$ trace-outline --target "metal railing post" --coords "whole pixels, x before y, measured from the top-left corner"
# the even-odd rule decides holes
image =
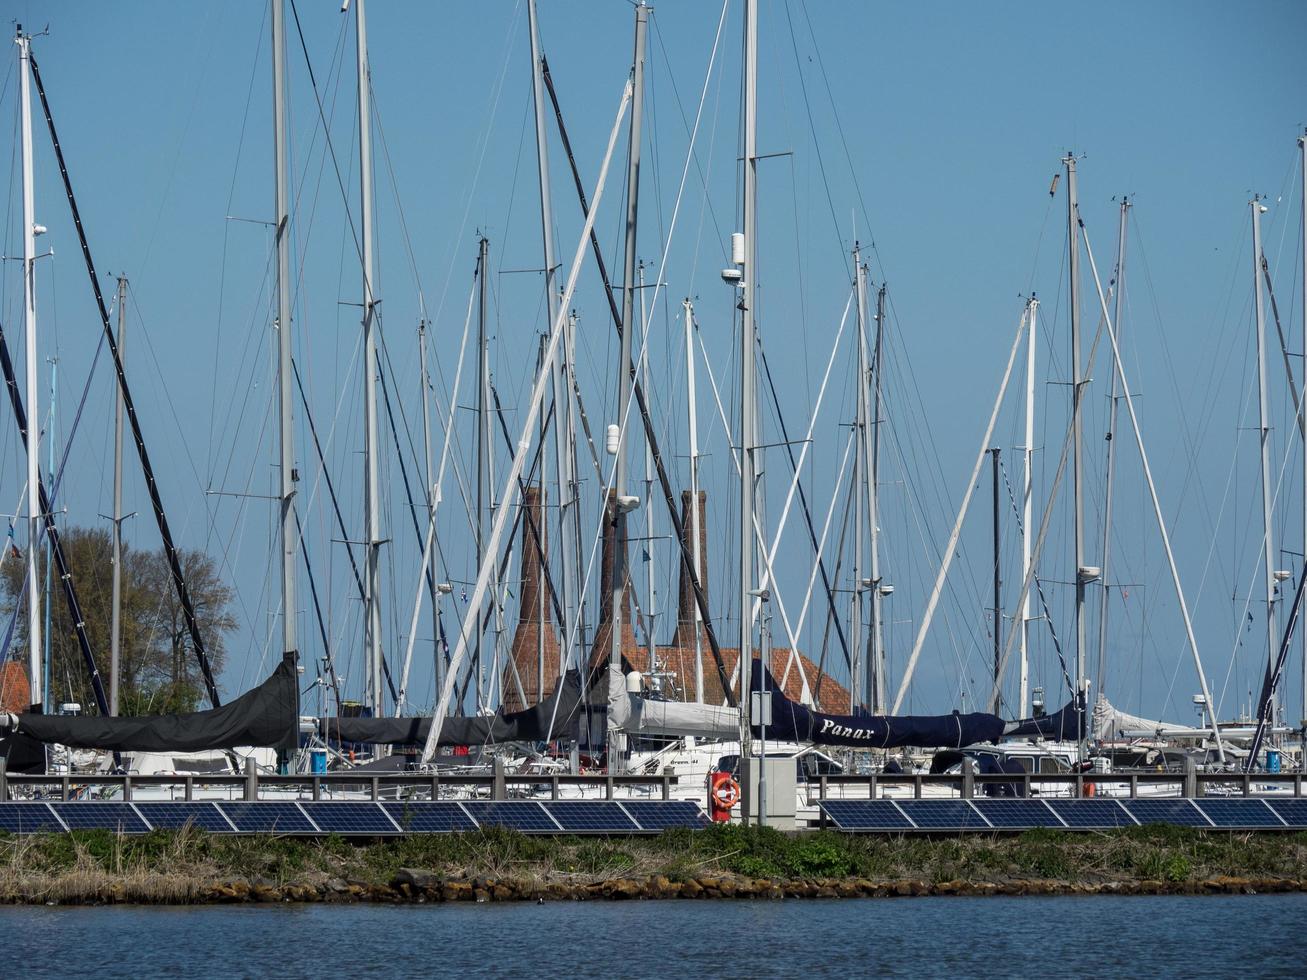
[[[963,799],[968,800],[972,799],[974,795],[974,779],[975,773],[973,763],[971,758],[968,756],[963,758],[962,769],[961,795]]]
[[[245,769],[244,798],[247,801],[256,801],[258,798],[258,775],[257,764],[253,758],[247,758]]]
[[[8,801],[9,796],[8,787],[7,764],[7,758],[0,756],[0,802]]]

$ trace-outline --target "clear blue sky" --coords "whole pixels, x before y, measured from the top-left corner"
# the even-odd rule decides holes
[[[1226,715],[1237,711],[1257,677],[1266,635],[1240,628],[1260,542],[1255,454],[1248,201],[1254,191],[1270,197],[1264,237],[1296,372],[1303,369],[1296,136],[1307,119],[1300,40],[1307,32],[1302,4],[915,5],[763,2],[760,151],[782,155],[761,164],[761,329],[791,431],[805,427],[848,291],[852,240],[873,243],[872,278],[888,280],[892,311],[886,409],[890,439],[882,503],[892,662],[901,669],[988,414],[1023,299],[1033,289],[1042,298],[1037,516],[1066,424],[1068,355],[1063,197],[1046,193],[1066,149],[1080,154],[1082,210],[1102,275],[1113,265],[1117,197],[1135,200],[1127,278],[1127,364],[1209,675]],[[261,499],[205,496],[206,489],[266,495],[272,486],[269,235],[258,223],[272,215],[266,4],[8,4],[8,18],[51,33],[35,43],[99,270],[132,278],[130,369],[167,505],[184,544],[218,552],[240,594],[241,628],[222,682],[234,694],[269,666],[272,508]],[[374,88],[380,296],[397,403],[418,435],[416,323],[426,305],[440,405],[456,365],[479,228],[492,239],[495,382],[517,425],[544,320],[539,276],[511,272],[540,266],[525,3],[372,3],[368,11]],[[361,423],[357,361],[359,270],[336,168],[357,221],[353,23],[332,4],[300,2],[299,19],[331,131],[332,164],[293,18],[288,27],[296,216],[296,346],[321,434],[336,426],[328,456],[354,535],[361,524]],[[738,210],[739,2],[730,5],[652,331],[652,385],[677,483],[685,483],[685,403],[679,298],[692,294],[728,412],[735,386],[729,297],[717,277]],[[1128,708],[1189,721],[1196,684],[1128,430],[1122,426],[1115,564],[1131,595],[1113,607],[1107,694]],[[666,0],[652,15],[640,254],[658,268],[721,6]],[[542,34],[585,182],[592,186],[631,56],[631,6],[611,3],[541,3]],[[912,691],[913,710],[944,710],[986,694],[989,535],[986,479]],[[41,267],[42,357],[59,356],[60,439],[85,380],[99,330],[41,120],[37,117],[38,216],[57,255]],[[302,422],[299,434],[307,538],[351,694],[361,691],[359,606],[323,493],[307,502],[317,470]],[[66,519],[88,525],[109,509],[110,383],[102,362],[71,457]],[[418,562],[397,465],[387,461],[386,647],[401,657]],[[574,304],[582,318],[581,383],[596,426],[613,416],[615,355],[597,278],[587,264]],[[718,618],[736,614],[727,604],[733,483],[716,407],[700,392],[713,541],[712,586]],[[816,429],[805,484],[822,521],[852,410],[849,359],[841,356]],[[1091,559],[1098,554],[1108,362],[1099,358],[1086,410]],[[1062,646],[1069,651],[1070,529],[1060,506],[1041,569]],[[1288,446],[1275,547],[1301,551],[1301,450]],[[557,138],[551,140],[558,257],[567,263],[581,222]],[[474,578],[463,503],[451,492],[440,523],[449,579]],[[792,518],[778,562],[787,609],[796,620],[810,566],[801,528]],[[10,56],[1,104],[11,136],[5,254],[20,248],[14,63]],[[623,141],[597,227],[613,274],[618,274]],[[1291,416],[1277,344],[1272,340],[1273,475],[1284,463]],[[8,511],[23,482],[11,425],[0,429],[0,509]],[[1035,681],[1063,700],[1052,642],[1035,623]],[[139,477],[129,465],[133,544],[156,546]],[[1016,485],[1019,404],[1010,402],[996,436]],[[12,337],[21,320],[21,281],[10,263],[0,307]],[[774,449],[769,457],[769,518],[780,512],[786,467]],[[1014,524],[1005,510],[1006,605],[1018,587]],[[660,609],[674,607],[671,549],[658,546]],[[321,655],[303,579],[300,635],[307,656]],[[413,700],[430,701],[429,647],[419,646]],[[820,617],[799,641],[814,656],[821,643]],[[460,457],[466,462],[471,419],[460,411]],[[1098,320],[1086,293],[1087,335]]]

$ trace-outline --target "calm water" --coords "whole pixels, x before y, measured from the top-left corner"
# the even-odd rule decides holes
[[[1049,972],[1067,976],[1289,977],[1303,975],[1307,962],[1301,927],[1307,915],[1307,895],[1208,897],[926,898],[846,901],[573,903],[539,905],[271,906],[137,908],[0,908],[0,937],[9,976],[60,976],[89,972],[98,977],[220,976],[330,977],[339,975],[430,976],[456,975],[606,977],[712,976],[725,978],[838,976],[1028,976]]]

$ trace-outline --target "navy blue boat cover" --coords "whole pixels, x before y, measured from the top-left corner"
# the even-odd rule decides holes
[[[817,712],[787,698],[774,678],[757,659],[752,663],[751,686],[753,690],[767,690],[771,693],[772,723],[766,727],[765,736],[770,739],[867,748],[921,747],[926,748],[956,748],[976,743],[996,741],[1004,734],[1005,722],[995,714],[977,713],[924,716],[874,716],[866,713],[839,715]],[[763,735],[763,726],[753,725],[755,735]]]

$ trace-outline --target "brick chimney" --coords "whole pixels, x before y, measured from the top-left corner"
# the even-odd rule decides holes
[[[612,629],[611,595],[614,587],[618,551],[617,532],[618,517],[615,504],[616,493],[610,489],[605,509],[601,550],[600,589],[600,614],[591,656],[591,667],[595,668],[607,663],[611,651]],[[626,570],[627,579],[623,588],[621,649],[624,660],[631,660],[637,649],[633,623],[633,608],[630,597],[629,564]]]
[[[677,556],[680,572],[678,596],[678,609],[676,631],[672,646],[691,649],[695,648],[695,634],[697,629],[701,629],[697,616],[696,598],[684,560]],[[698,577],[707,597],[707,578],[708,556],[706,514],[706,491],[699,489],[697,502],[699,531],[699,550]],[[682,508],[683,542],[692,559],[694,554],[694,515],[691,509],[693,492],[685,489],[682,493]]]
[[[536,703],[553,692],[559,671],[560,645],[552,621],[552,595],[542,575],[541,554],[547,555],[547,527],[544,515],[544,492],[538,485],[524,488],[522,503],[519,616],[510,651],[513,665],[506,668],[502,683],[504,710],[513,711]],[[519,696],[519,676],[526,703]],[[540,676],[543,650],[543,686]],[[539,534],[539,544],[531,525]]]

